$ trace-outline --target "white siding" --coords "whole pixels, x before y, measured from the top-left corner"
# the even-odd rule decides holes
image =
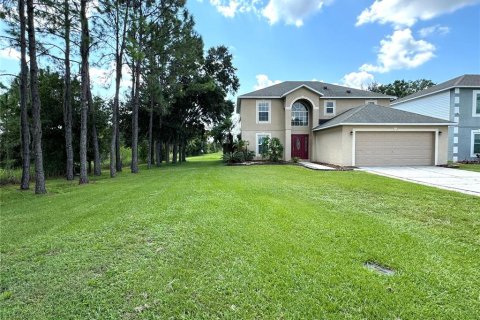
[[[392,106],[393,108],[406,111],[447,120],[450,120],[450,91],[446,91],[442,92],[428,96],[416,99],[393,105]]]

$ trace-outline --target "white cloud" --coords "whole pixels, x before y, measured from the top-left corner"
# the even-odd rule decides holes
[[[219,0],[210,0],[210,3],[217,8],[217,9],[223,16],[233,18],[235,15],[237,11],[239,4],[236,0],[231,0],[225,5],[224,6],[223,1]]]
[[[233,18],[238,12],[242,13],[247,12],[259,12],[257,7],[260,0],[210,0],[210,4],[214,6],[217,10],[221,14],[226,17]],[[204,1],[199,1],[202,2]]]
[[[268,76],[264,74],[258,74],[256,77],[257,82],[254,86],[254,90],[258,90],[281,82],[280,80],[276,80],[274,81],[270,80]]]
[[[288,25],[295,25],[299,27],[303,25],[305,19],[309,16],[320,10],[323,6],[332,2],[334,0],[268,0],[268,4],[265,0],[210,0],[210,4],[214,6],[220,14],[226,17],[233,18],[238,13],[252,12],[267,19],[270,24],[274,24],[281,21]],[[202,0],[196,0],[202,2]]]
[[[356,26],[368,23],[378,22],[382,24],[391,23],[397,27],[412,26],[419,20],[429,20],[440,15],[453,12],[463,7],[480,3],[480,0],[395,0],[375,0],[373,4],[362,12],[357,18]]]
[[[423,28],[418,31],[419,36],[423,38],[427,37],[434,34],[443,35],[445,35],[449,33],[450,32],[450,28],[445,26],[442,26],[437,24],[437,25],[432,26]]]
[[[274,24],[279,21],[283,21],[289,25],[294,25],[298,27],[302,26],[304,19],[321,9],[325,2],[324,0],[269,0],[267,6],[263,8],[262,15],[267,18],[270,24]]]
[[[0,58],[4,59],[15,60],[20,60],[21,56],[20,52],[18,51],[14,48],[9,47],[0,50]]]
[[[365,89],[370,84],[374,82],[374,76],[371,74],[365,71],[361,71],[357,72],[352,72],[345,75],[341,80],[342,84],[348,87],[356,88],[361,89]]]
[[[408,28],[401,30],[396,30],[393,34],[388,36],[380,42],[381,46],[377,58],[377,65],[365,64],[360,67],[360,71],[385,73],[392,70],[403,69],[408,69],[415,68],[425,63],[434,57],[435,46],[432,44],[424,40],[415,40],[410,29]]]

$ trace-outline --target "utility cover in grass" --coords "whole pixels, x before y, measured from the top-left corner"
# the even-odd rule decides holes
[[[372,261],[364,263],[364,265],[366,268],[383,275],[394,275],[395,273],[395,271],[379,264],[375,262],[370,262]]]

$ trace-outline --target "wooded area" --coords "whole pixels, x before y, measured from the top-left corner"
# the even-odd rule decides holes
[[[5,37],[10,46],[20,51],[20,73],[8,84],[2,83],[2,92],[0,96],[1,140],[0,160],[2,168],[22,168],[21,190],[29,190],[31,165],[35,168],[35,193],[46,193],[45,177],[63,175],[68,180],[72,180],[78,175],[80,184],[88,183],[88,174],[101,175],[102,165],[108,163],[109,173],[112,178],[124,167],[122,154],[131,149],[130,171],[137,174],[142,158],[149,168],[167,161],[184,162],[187,154],[197,153],[204,149],[210,129],[214,132],[216,141],[229,120],[235,105],[227,97],[238,92],[239,83],[228,47],[222,46],[205,49],[201,36],[194,29],[194,19],[185,7],[185,1],[171,0],[80,0],[40,0],[35,3],[31,0],[4,1],[1,14],[9,29]],[[92,94],[92,80],[90,72],[92,65],[111,67],[115,86],[110,90],[112,98],[107,99]],[[130,80],[129,90],[123,85],[125,78]]]

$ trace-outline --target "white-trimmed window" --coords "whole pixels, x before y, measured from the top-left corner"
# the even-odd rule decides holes
[[[308,113],[308,109],[303,103],[299,102],[295,102],[292,107],[291,116],[291,125],[294,126],[308,126],[308,117],[309,119]]]
[[[256,117],[257,123],[263,124],[267,124],[271,123],[271,104],[270,100],[258,100],[256,103]]]
[[[271,138],[271,133],[257,133],[256,136],[256,154],[257,156],[261,156],[262,149],[262,145],[264,138]]]
[[[334,100],[326,100],[328,101],[324,101],[324,115],[335,115],[336,113],[336,101]]]
[[[473,93],[473,98],[472,115],[474,117],[480,117],[480,90],[474,90]]]
[[[476,157],[476,154],[480,154],[480,129],[476,130],[472,130],[471,137],[471,155],[472,157]]]
[[[377,100],[365,100],[365,104],[375,104],[376,105],[377,104]]]

